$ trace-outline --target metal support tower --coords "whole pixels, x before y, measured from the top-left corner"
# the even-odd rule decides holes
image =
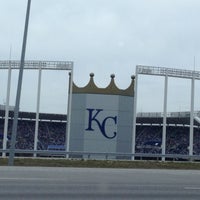
[[[8,130],[8,126],[9,110],[9,106],[10,96],[11,80],[11,66],[9,63],[8,75],[7,88],[6,103],[5,115],[4,128],[3,146],[3,150],[6,150],[7,148],[7,140]],[[2,154],[2,157],[6,157],[6,153],[4,151]]]
[[[194,76],[191,80],[191,100],[190,115],[190,127],[189,142],[189,155],[192,156],[193,154],[193,139],[194,121],[193,123],[194,119],[194,93],[195,85],[195,81]]]
[[[162,155],[165,155],[166,153],[166,130],[167,114],[167,101],[168,85],[168,75],[166,74],[165,78],[164,93],[164,98],[163,113],[163,123],[162,138]],[[162,157],[162,161],[165,161],[165,157]]]
[[[69,152],[70,150],[70,135],[71,119],[71,112],[72,96],[73,80],[73,70],[72,68],[71,73],[69,73],[69,90],[68,94],[72,94],[70,95],[68,95],[68,109],[67,113],[68,111],[67,119],[66,134],[66,151]],[[66,154],[66,158],[70,157],[68,156],[70,155]]]
[[[166,130],[167,110],[167,103],[168,77],[182,78],[185,79],[191,79],[191,98],[190,117],[190,121],[189,142],[189,155],[193,156],[193,137],[194,117],[194,98],[195,94],[194,90],[195,86],[195,80],[200,80],[200,72],[198,71],[186,70],[171,68],[148,66],[139,65],[137,66],[136,67],[136,84],[135,89],[134,104],[134,108],[133,133],[133,137],[134,137],[135,137],[136,127],[137,103],[136,105],[137,99],[137,87],[138,83],[137,76],[140,75],[163,76],[165,77],[164,101],[163,116],[163,121],[162,142],[162,154],[165,155],[166,153]],[[134,146],[132,151],[134,154],[135,150],[135,146]],[[135,145],[135,139],[133,138],[133,146],[134,144]],[[164,160],[164,157],[161,159]]]
[[[35,130],[34,145],[34,150],[36,151],[37,150],[38,138],[39,122],[39,112],[40,104],[41,88],[41,83],[42,73],[42,69],[40,66],[38,77],[38,83],[37,98],[36,113],[36,117]],[[35,152],[34,156],[35,158],[37,155]]]
[[[133,157],[132,155],[132,160],[136,159],[135,158],[134,153],[135,155],[135,151],[136,135],[136,125],[137,109],[137,98],[138,82],[138,67],[136,66],[135,80],[134,85],[134,97],[133,112],[133,127],[132,142],[132,151]]]

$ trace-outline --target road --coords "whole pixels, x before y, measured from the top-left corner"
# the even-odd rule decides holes
[[[21,200],[25,199],[44,200],[54,200],[52,199],[61,200],[75,200],[85,200],[94,199],[98,200],[115,199],[128,199],[169,200],[167,199],[174,200],[200,200],[200,171],[190,170],[156,170],[148,169],[150,170],[142,169],[101,169],[79,168],[63,168],[29,167],[0,167],[0,200]]]

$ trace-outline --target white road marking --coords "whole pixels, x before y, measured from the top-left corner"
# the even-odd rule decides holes
[[[27,181],[32,180],[30,181],[35,180],[52,180],[52,181],[56,179],[44,178],[29,178],[15,177],[0,177],[0,180],[25,180],[23,181],[29,180]]]
[[[200,190],[200,187],[184,187],[185,190]]]

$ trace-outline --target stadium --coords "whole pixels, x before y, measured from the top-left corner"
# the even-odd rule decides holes
[[[161,154],[162,132],[162,120],[161,113],[139,113],[137,118],[136,147],[136,153],[141,154],[139,153],[152,154]],[[62,150],[65,145],[66,119],[66,115],[52,114],[48,114],[44,113],[40,114],[40,118],[38,150],[47,150],[51,148],[54,149]],[[184,155],[188,155],[189,151],[188,147],[189,145],[189,124],[190,120],[188,115],[190,113],[172,113],[167,119],[167,128],[166,153],[169,154]],[[34,150],[34,133],[35,121],[36,113],[20,112],[19,116],[18,129],[17,140],[16,145],[16,149],[30,150]],[[200,155],[200,124],[197,117],[194,121],[194,155]],[[1,109],[0,114],[0,149],[4,148],[3,147],[3,131],[5,115],[5,111]],[[9,149],[9,144],[11,136],[13,113],[11,110],[10,115],[8,130],[8,139],[7,144]],[[200,113],[196,113],[198,117]]]
[[[100,88],[96,86],[93,79],[94,74],[90,73],[90,82],[84,87],[77,87],[75,83],[71,84],[72,95],[70,104],[70,86],[69,89],[68,114],[56,114],[33,112],[19,112],[16,143],[15,148],[17,156],[45,156],[68,157],[90,159],[133,159],[184,160],[199,160],[200,156],[200,112],[197,111],[161,113],[163,112],[140,112],[136,112],[136,100],[137,90],[136,86],[137,76],[139,73],[152,75],[152,71],[155,70],[165,76],[165,71],[170,76],[171,69],[146,67],[137,66],[136,76],[132,76],[132,80],[130,86],[124,90],[119,89],[115,84],[114,75],[111,75],[111,80],[109,85],[105,88]],[[12,127],[14,115],[14,108],[1,105],[0,108],[0,143],[1,155],[5,157],[9,152],[10,145],[12,134]],[[42,69],[50,69],[47,62],[27,62],[27,69]],[[56,69],[53,65],[53,70],[69,70],[69,62],[66,66],[62,63],[56,63]],[[198,73],[189,71],[183,73],[179,69],[176,74],[181,72],[181,76],[189,74],[199,75]],[[5,122],[7,120],[6,150],[4,146],[5,140]],[[17,69],[17,65],[15,61],[11,69]],[[69,82],[72,83],[72,73],[70,73]],[[190,149],[191,141],[193,146],[192,151],[192,155]],[[116,129],[113,136],[109,134]],[[103,111],[106,111],[106,115],[102,115]],[[86,121],[89,116],[90,121]],[[35,139],[37,131],[37,140]]]

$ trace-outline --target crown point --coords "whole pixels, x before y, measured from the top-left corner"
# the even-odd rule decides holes
[[[110,76],[112,79],[115,78],[115,74],[111,74],[111,76]]]
[[[131,79],[135,79],[135,75],[133,75],[132,74]]]
[[[90,73],[90,77],[94,77],[94,73]]]

